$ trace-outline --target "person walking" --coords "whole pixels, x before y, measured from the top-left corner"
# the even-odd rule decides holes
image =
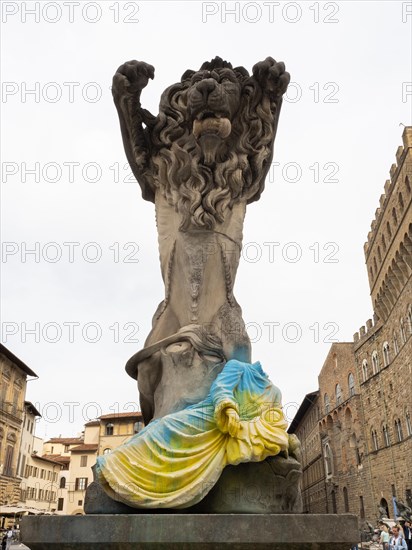
[[[390,538],[389,545],[389,550],[408,550],[408,547],[405,539],[400,533],[400,528],[397,524],[392,529],[392,537]]]
[[[406,520],[404,526],[404,536],[407,543],[408,550],[412,550],[412,526],[411,521]]]
[[[388,550],[389,548],[389,542],[390,538],[388,530],[388,527],[384,524],[380,524],[381,533],[379,542],[381,543],[382,547],[383,550]]]

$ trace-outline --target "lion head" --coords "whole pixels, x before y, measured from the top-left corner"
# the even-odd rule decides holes
[[[278,114],[281,102],[281,94],[274,99],[264,92],[260,83],[242,67],[233,68],[231,64],[218,57],[202,65],[199,71],[186,71],[180,82],[167,88],[161,97],[159,114],[150,126],[151,151],[150,160],[150,184],[153,189],[161,192],[169,203],[175,207],[182,217],[181,229],[195,228],[212,229],[224,220],[225,212],[236,201],[242,199],[249,203],[259,199],[271,161]]]

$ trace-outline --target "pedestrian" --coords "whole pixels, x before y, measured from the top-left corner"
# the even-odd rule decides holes
[[[11,546],[13,538],[13,532],[11,528],[9,528],[6,535],[6,547],[5,545],[6,550],[10,550],[9,549]]]
[[[388,530],[388,527],[383,523],[379,525],[381,530],[380,539],[379,543],[380,542],[383,550],[388,550],[389,548],[389,542],[390,538]]]
[[[1,548],[2,550],[6,550],[7,540],[7,532],[4,532],[2,537]]]
[[[392,537],[390,538],[389,545],[389,549],[392,550],[408,550],[408,547],[404,537],[400,534],[400,529],[399,525],[396,525],[392,527]]]
[[[406,542],[407,542],[408,550],[412,550],[412,526],[411,521],[407,520],[404,524],[404,534]]]

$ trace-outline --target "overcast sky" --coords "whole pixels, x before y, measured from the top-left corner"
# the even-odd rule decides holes
[[[2,7],[2,253],[2,342],[40,376],[28,384],[26,398],[36,404],[43,416],[36,433],[41,437],[77,435],[86,421],[101,414],[136,409],[137,393],[135,382],[123,371],[127,359],[143,346],[154,312],[164,293],[159,266],[153,204],[142,200],[139,186],[127,170],[117,116],[110,93],[111,77],[122,62],[135,58],[155,65],[156,74],[143,93],[142,104],[155,115],[162,90],[179,79],[186,69],[196,69],[216,55],[248,69],[269,55],[284,62],[293,79],[283,106],[276,140],[274,161],[261,200],[248,207],[244,231],[244,247],[235,289],[253,345],[253,360],[260,360],[273,381],[282,390],[286,413],[291,421],[305,394],[317,388],[317,377],[333,340],[352,341],[353,334],[373,315],[362,249],[405,126],[411,123],[411,38],[412,4],[408,2],[132,2],[3,2]]]

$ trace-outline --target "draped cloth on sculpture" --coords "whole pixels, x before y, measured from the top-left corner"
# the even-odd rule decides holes
[[[129,441],[109,454],[98,457],[96,467],[97,480],[111,498],[133,507],[156,508],[183,508],[191,506],[202,500],[219,478],[225,466],[248,462],[259,462],[288,448],[287,425],[281,407],[281,394],[263,371],[259,362],[252,364],[231,360],[224,367],[213,383],[207,397],[201,402],[153,421]]]

